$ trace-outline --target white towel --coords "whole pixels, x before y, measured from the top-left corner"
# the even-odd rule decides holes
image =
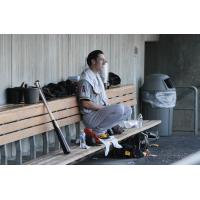
[[[113,144],[114,149],[115,148],[119,148],[117,149],[123,148],[118,142],[118,140],[113,136],[111,136],[107,139],[99,139],[101,142],[102,143],[105,145],[105,155],[106,157],[109,153],[111,144]]]

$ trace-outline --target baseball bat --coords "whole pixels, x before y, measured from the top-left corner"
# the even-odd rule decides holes
[[[36,82],[35,80],[35,85],[39,90],[40,95],[45,106],[49,114],[52,121],[53,126],[57,135],[59,141],[62,149],[65,155],[66,154],[70,153],[70,148],[60,128],[54,116],[53,115],[53,114],[48,105],[45,97],[40,86],[39,80],[37,80]]]

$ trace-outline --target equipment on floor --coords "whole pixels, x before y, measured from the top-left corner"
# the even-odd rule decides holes
[[[114,158],[118,158],[116,159],[123,158],[121,159],[134,158],[140,158],[146,156],[148,156],[150,153],[148,149],[149,148],[149,144],[147,135],[141,132],[134,136],[130,138],[125,142],[122,145],[123,148],[121,149],[114,149],[110,152],[109,157]]]
[[[144,131],[144,134],[148,135],[147,136],[149,141],[155,141],[159,139],[158,131],[156,132],[148,131]]]

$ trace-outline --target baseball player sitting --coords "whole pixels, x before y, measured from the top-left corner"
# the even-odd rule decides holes
[[[81,114],[84,125],[88,128],[87,131],[90,130],[99,138],[102,139],[108,138],[107,130],[110,129],[116,125],[121,121],[129,119],[132,113],[131,107],[124,104],[108,105],[108,99],[106,94],[104,85],[99,73],[104,64],[107,62],[105,58],[104,53],[100,50],[96,50],[89,53],[87,59],[87,63],[89,67],[82,72],[79,83],[78,92],[78,97],[80,109]]]

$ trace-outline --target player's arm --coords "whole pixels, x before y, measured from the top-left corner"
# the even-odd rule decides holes
[[[95,111],[103,108],[105,106],[99,105],[97,104],[92,101],[92,99],[91,95],[93,91],[92,87],[87,81],[83,80],[79,82],[79,96],[80,102],[83,107],[87,109],[93,110]]]
[[[81,99],[82,106],[87,109],[93,110],[96,111],[101,109],[105,107],[101,105],[99,105],[87,99]]]

